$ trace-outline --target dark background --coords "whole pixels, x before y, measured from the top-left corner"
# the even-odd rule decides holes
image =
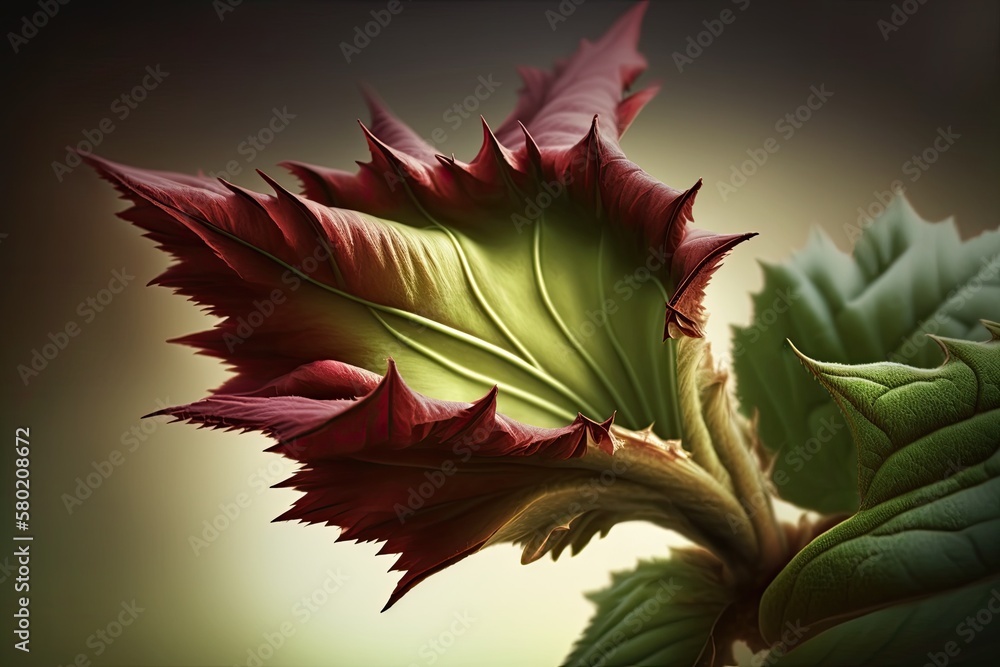
[[[553,664],[562,657],[592,611],[580,593],[604,585],[610,569],[623,569],[679,540],[645,525],[621,526],[573,560],[521,567],[512,547],[496,547],[436,576],[387,614],[378,613],[395,579],[373,545],[334,545],[335,530],[268,523],[295,495],[261,488],[284,477],[288,467],[261,453],[263,438],[215,434],[152,422],[135,452],[121,438],[160,402],[193,401],[225,377],[219,365],[163,341],[207,326],[206,315],[163,290],[143,287],[167,261],[113,213],[122,207],[108,186],[82,166],[57,181],[51,166],[107,116],[116,125],[95,152],[120,162],[183,172],[220,171],[234,158],[244,167],[231,181],[266,190],[252,169],[261,168],[292,188],[297,182],[272,165],[287,158],[346,168],[367,155],[355,119],[368,117],[355,84],[368,81],[425,138],[441,126],[449,137],[437,149],[470,160],[481,137],[477,118],[452,131],[442,113],[474,92],[480,74],[502,83],[479,110],[496,127],[514,105],[517,63],[544,66],[572,51],[581,37],[596,38],[626,5],[588,0],[552,30],[545,11],[558,11],[559,2],[411,2],[348,64],[339,45],[388,3],[243,2],[221,18],[212,2],[109,4],[71,0],[15,54],[6,37],[0,48],[5,93],[4,204],[0,242],[5,332],[2,371],[4,433],[28,425],[32,434],[32,652],[29,659],[11,652],[12,576],[0,568],[4,650],[18,664],[70,664],[80,652],[97,664],[246,664],[247,654],[285,621],[295,629],[266,664],[306,665]],[[728,324],[749,319],[749,293],[762,283],[755,259],[779,260],[804,243],[811,225],[820,225],[845,250],[852,244],[847,226],[898,178],[918,213],[932,221],[954,215],[965,236],[996,226],[998,205],[998,27],[997,2],[928,0],[885,40],[877,22],[894,12],[890,2],[752,2],[744,12],[732,2],[655,2],[646,15],[641,47],[651,66],[639,83],[660,80],[664,87],[622,141],[631,159],[674,188],[706,179],[694,213],[700,225],[721,232],[756,230],[763,234],[730,258],[709,289],[710,335],[720,353],[727,348]],[[16,369],[71,320],[82,330],[26,387]],[[724,202],[717,185],[769,137],[779,137],[780,150]],[[195,556],[188,539],[241,493],[251,502],[209,548]],[[134,598],[145,611],[99,657],[87,638]],[[728,7],[737,18],[680,73],[672,56]],[[790,139],[780,138],[774,122],[805,102],[813,85],[835,93]],[[125,461],[71,514],[62,498],[117,449]],[[85,323],[77,304],[106,287],[113,271],[124,267],[136,279],[91,321]],[[296,118],[249,164],[238,145],[284,107]],[[109,106],[157,65],[170,74],[122,121]],[[914,181],[904,165],[949,127],[961,137]],[[328,568],[350,578],[303,623],[295,602],[322,588]],[[6,36],[39,9],[35,2],[11,2],[0,24]],[[3,456],[5,501],[12,501],[13,451]],[[455,613],[475,620],[455,627]]]

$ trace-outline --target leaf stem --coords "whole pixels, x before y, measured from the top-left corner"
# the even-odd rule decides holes
[[[701,391],[705,376],[705,355],[706,349],[704,340],[683,336],[678,341],[677,346],[679,405],[681,413],[683,432],[683,441],[690,450],[695,461],[725,487],[732,489],[733,485],[729,474],[720,461],[713,445],[712,438],[704,419]]]
[[[741,430],[727,392],[725,375],[719,374],[707,389],[705,405],[705,422],[720,460],[732,479],[734,491],[741,499],[760,546],[760,570],[769,574],[783,566],[787,548],[784,531],[777,523],[769,489],[759,466]]]

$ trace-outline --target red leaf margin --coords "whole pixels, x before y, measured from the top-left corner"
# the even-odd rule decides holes
[[[622,97],[647,64],[636,48],[645,2],[631,9],[596,43],[584,42],[572,58],[558,62],[552,72],[522,67],[524,86],[516,109],[494,134],[483,120],[484,145],[470,164],[437,154],[368,91],[373,131],[362,125],[372,157],[356,175],[294,162],[285,165],[302,180],[307,201],[274,185],[278,197],[264,197],[220,181],[127,168],[91,157],[85,159],[135,204],[122,214],[180,260],[155,281],[208,305],[210,312],[232,319],[236,302],[245,303],[259,295],[253,287],[236,288],[233,279],[257,270],[221,248],[219,234],[188,223],[194,210],[252,218],[263,211],[274,225],[254,229],[290,255],[309,232],[340,208],[400,220],[422,220],[428,212],[459,227],[483,209],[496,210],[538,192],[542,182],[564,183],[573,205],[594,219],[635,235],[637,242],[656,248],[671,259],[665,271],[675,289],[666,306],[664,335],[702,336],[704,287],[726,253],[755,234],[720,235],[692,228],[692,207],[702,181],[682,192],[655,180],[623,156],[619,138],[658,89],[653,87]],[[549,464],[582,458],[592,446],[613,454],[612,419],[600,424],[581,415],[562,429],[540,429],[515,422],[496,413],[496,389],[472,404],[452,403],[424,397],[406,388],[391,362],[385,377],[305,351],[274,361],[255,350],[238,360],[220,350],[219,333],[205,332],[181,340],[235,364],[240,374],[207,399],[161,412],[209,427],[264,431],[279,441],[273,449],[305,465],[285,484],[306,492],[282,518],[343,526],[339,540],[385,540],[381,553],[401,553],[393,569],[405,571],[386,608],[422,579],[482,548],[525,502],[525,493],[569,471],[557,471]],[[400,491],[411,487],[428,465],[438,465],[450,445],[486,428],[472,461],[489,464],[490,485],[456,479],[404,530],[387,519]],[[466,513],[466,530],[433,530],[437,517],[457,509]],[[570,542],[556,538],[548,547],[556,554]],[[600,528],[588,524],[582,537],[588,539]]]
[[[278,441],[270,450],[304,464],[291,478],[277,485],[305,492],[289,510],[275,519],[341,526],[338,541],[385,541],[379,554],[400,553],[392,569],[405,572],[382,611],[389,608],[414,586],[432,574],[480,550],[552,484],[593,473],[566,463],[584,457],[592,447],[613,456],[616,443],[610,432],[613,416],[601,424],[579,415],[571,425],[556,429],[537,428],[508,419],[496,411],[497,387],[473,403],[448,402],[424,397],[407,387],[390,358],[385,377],[359,371],[351,365],[330,361],[312,363],[245,395],[221,394],[188,405],[166,408],[149,416],[167,415],[208,428],[262,432]],[[558,539],[543,549],[557,556],[568,543]]]
[[[516,108],[494,133],[483,118],[483,145],[470,164],[437,153],[366,88],[365,95],[372,118],[372,129],[361,124],[371,155],[370,162],[359,162],[360,172],[354,173],[293,161],[281,163],[301,180],[304,194],[313,201],[383,217],[424,222],[427,214],[461,227],[478,218],[475,212],[524,202],[539,194],[542,182],[567,185],[575,203],[586,213],[636,235],[642,243],[672,259],[666,272],[675,289],[666,305],[664,339],[678,334],[702,338],[705,315],[702,305],[705,287],[723,259],[735,246],[757,235],[753,233],[719,235],[692,227],[692,208],[702,180],[683,192],[673,189],[654,179],[625,157],[618,142],[638,113],[660,90],[657,84],[625,97],[634,80],[646,69],[647,62],[637,49],[642,19],[649,3],[641,2],[626,12],[596,43],[584,40],[572,58],[558,61],[551,73],[527,66],[519,69],[523,82]],[[598,118],[610,120],[608,131]]]

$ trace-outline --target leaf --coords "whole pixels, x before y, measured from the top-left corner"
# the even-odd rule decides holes
[[[221,319],[214,328],[179,340],[227,363],[236,374],[208,399],[166,412],[204,425],[262,430],[280,440],[276,450],[305,464],[288,483],[306,494],[285,517],[342,526],[342,538],[386,541],[384,553],[401,553],[396,567],[407,572],[389,603],[421,579],[491,543],[509,541],[525,545],[524,560],[582,545],[618,520],[645,519],[678,530],[730,560],[753,562],[766,529],[750,521],[722,477],[703,470],[672,442],[682,435],[674,342],[661,343],[665,334],[701,335],[703,288],[725,254],[752,234],[717,235],[691,227],[691,210],[700,182],[683,192],[659,183],[625,158],[617,141],[652,92],[622,96],[646,65],[636,46],[644,5],[637,5],[595,43],[586,42],[549,74],[527,69],[518,108],[495,135],[483,121],[483,147],[470,163],[439,155],[367,91],[373,130],[362,127],[372,156],[356,175],[297,163],[289,165],[304,183],[306,197],[292,194],[262,174],[276,194],[257,194],[225,182],[127,167],[94,157],[84,158],[134,206],[122,214],[178,260],[156,282],[183,294]],[[490,442],[404,523],[394,509],[455,456],[454,447],[480,430]],[[621,459],[640,462],[595,501],[588,498],[590,484]],[[300,452],[291,443],[323,439]],[[615,438],[639,444],[610,447]]]
[[[831,397],[803,373],[785,339],[791,339],[805,354],[831,362],[856,364],[892,360],[927,368],[940,363],[940,354],[923,334],[929,333],[971,340],[985,337],[978,317],[1000,318],[1000,232],[992,231],[962,242],[953,222],[929,223],[920,219],[903,197],[898,199],[862,234],[850,256],[840,252],[824,234],[816,233],[805,248],[784,265],[764,265],[765,286],[754,298],[755,317],[749,327],[735,329],[733,354],[738,396],[746,414],[759,413],[760,439],[774,455],[773,482],[781,497],[807,509],[825,513],[851,513],[858,507],[856,450]]]
[[[867,612],[995,578],[1000,569],[1000,324],[983,321],[993,339],[980,343],[934,337],[946,354],[946,361],[937,369],[920,369],[888,362],[855,366],[815,362],[803,357],[803,361],[841,406],[860,453],[861,510],[819,537],[800,551],[768,587],[761,600],[761,629],[765,638],[774,642],[786,622],[810,626],[812,634]]]
[[[609,588],[587,595],[598,606],[590,624],[564,663],[565,667],[600,665],[604,667],[620,667],[636,665],[669,665],[678,667],[699,664],[699,658],[706,654],[711,658],[715,650],[712,641],[712,633],[717,621],[736,594],[723,580],[721,564],[703,551],[674,550],[671,558],[641,561],[633,571],[614,573]]]
[[[723,254],[750,235],[713,235],[688,228],[696,186],[683,193],[658,183],[624,158],[617,145],[623,102],[595,92],[592,103],[581,104],[578,97],[598,80],[621,93],[642,67],[635,43],[642,8],[627,13],[598,43],[586,45],[551,75],[545,104],[528,121],[540,129],[537,141],[524,132],[518,144],[502,146],[485,125],[483,148],[470,165],[443,158],[428,165],[411,135],[371,98],[376,125],[417,155],[408,155],[365,130],[373,158],[357,175],[295,167],[313,201],[295,196],[268,179],[276,196],[259,195],[225,183],[126,167],[90,157],[88,161],[136,205],[124,214],[179,260],[158,280],[225,318],[215,329],[181,339],[232,366],[237,375],[218,391],[226,393],[252,389],[305,363],[331,358],[378,373],[391,355],[415,389],[445,400],[468,400],[499,384],[501,411],[525,422],[552,427],[570,422],[580,410],[601,419],[617,410],[622,425],[639,429],[656,421],[661,438],[681,435],[671,392],[673,347],[659,344],[666,300],[670,325],[687,334],[700,333],[701,289]],[[594,114],[605,114],[614,134],[601,130]],[[574,145],[564,142],[567,133],[578,133]]]
[[[990,624],[994,623],[1000,610],[1000,577],[955,590],[880,610],[835,626],[800,644],[784,644],[747,666],[800,667],[841,667],[845,665],[966,665],[974,666],[992,664],[1000,647],[1000,635]],[[991,619],[989,624],[983,625],[980,618]]]
[[[523,546],[522,563],[532,562],[550,552],[555,559],[568,547],[576,554],[597,533],[604,535],[616,522],[645,518],[719,552],[752,558],[756,548],[752,529],[732,530],[727,517],[742,509],[676,442],[665,442],[648,432],[633,432],[579,416],[570,426],[550,430],[527,426],[496,414],[497,389],[473,403],[456,403],[427,398],[407,387],[391,362],[384,378],[360,372],[346,364],[330,361],[308,365],[250,394],[217,396],[157,412],[214,428],[258,430],[279,441],[271,450],[304,464],[291,478],[280,484],[306,492],[280,519],[343,526],[339,540],[386,541],[381,553],[401,553],[393,569],[406,572],[386,604],[386,609],[424,578],[491,544],[510,541]]]

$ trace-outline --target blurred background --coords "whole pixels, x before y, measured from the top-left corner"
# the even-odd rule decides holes
[[[399,575],[385,573],[395,557],[375,557],[376,545],[335,544],[336,530],[271,522],[297,494],[265,488],[287,476],[289,465],[262,451],[267,440],[139,419],[159,406],[196,400],[226,377],[220,365],[164,340],[209,327],[209,318],[185,300],[144,284],[164,270],[167,259],[113,214],[124,206],[88,169],[67,163],[67,147],[91,139],[99,155],[143,167],[223,175],[241,186],[267,190],[253,169],[262,169],[293,190],[299,184],[274,164],[288,158],[349,169],[368,156],[355,119],[368,117],[356,84],[370,83],[396,112],[443,152],[471,160],[480,142],[479,112],[496,126],[515,104],[518,63],[545,67],[573,51],[582,37],[596,38],[627,6],[610,2],[407,2],[349,62],[342,45],[389,3],[263,2],[224,0],[177,3],[17,2],[4,7],[5,173],[0,245],[5,332],[2,371],[4,433],[30,426],[32,447],[32,651],[29,657],[11,650],[13,548],[0,550],[6,664],[210,665],[553,665],[563,658],[593,610],[582,594],[607,584],[611,570],[631,568],[638,558],[660,555],[678,538],[643,524],[620,525],[577,557],[522,566],[514,546],[493,547],[433,577],[385,614],[378,613]],[[664,89],[639,117],[622,143],[632,160],[677,189],[705,179],[694,213],[700,226],[719,232],[756,230],[762,234],[730,257],[708,290],[709,336],[725,358],[731,324],[750,320],[750,293],[762,284],[757,259],[780,260],[804,243],[811,227],[820,226],[847,251],[852,230],[897,180],[924,219],[954,217],[966,237],[997,225],[998,127],[998,3],[982,0],[939,2],[727,2],[656,2],[648,11],[640,44],[651,66],[639,83],[661,81]],[[38,375],[22,379],[17,368],[73,322],[80,329]],[[482,75],[500,83],[470,119],[457,124],[446,112],[474,92]],[[807,102],[813,87],[832,93],[803,123],[778,122]],[[772,136],[780,148],[753,171],[741,165]],[[13,451],[2,458],[5,498],[13,504]],[[259,148],[246,141],[268,126],[284,126]],[[118,294],[107,289],[115,271],[134,276]],[[707,31],[727,8],[735,18],[716,36]],[[270,125],[277,109],[287,121]]]

